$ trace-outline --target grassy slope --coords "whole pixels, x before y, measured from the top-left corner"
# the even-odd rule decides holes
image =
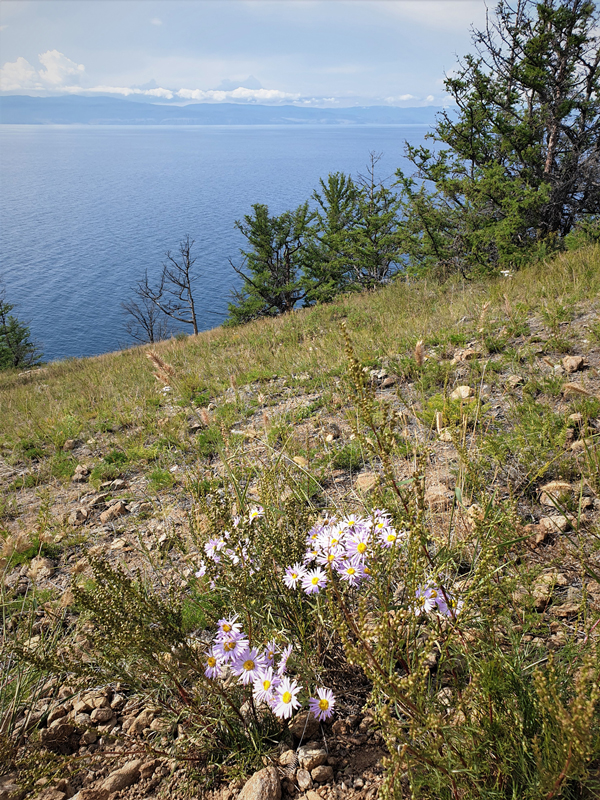
[[[507,299],[514,317],[522,320],[533,314],[542,314],[550,329],[568,319],[577,302],[596,299],[600,288],[600,249],[596,247],[563,255],[554,261],[519,273],[512,278],[479,283],[449,283],[442,287],[423,281],[411,285],[400,282],[377,292],[343,297],[330,305],[303,310],[279,319],[263,320],[235,329],[218,328],[180,341],[173,340],[157,345],[155,350],[179,371],[190,396],[202,400],[221,394],[232,384],[239,386],[257,380],[308,373],[314,386],[327,387],[329,376],[342,374],[346,363],[339,323],[345,319],[359,358],[374,366],[383,357],[411,353],[418,339],[424,339],[426,345],[459,342],[457,335],[464,334],[465,341],[476,337],[483,303],[491,303],[485,317],[485,332],[493,336],[507,321]],[[87,359],[54,363],[33,378],[10,373],[0,374],[0,445],[4,458],[17,456],[19,440],[32,440],[42,445],[61,445],[63,438],[93,435],[100,430],[127,425],[142,425],[150,432],[156,427],[156,384],[145,356],[148,347],[137,348]]]
[[[508,278],[483,282],[399,283],[373,293],[342,297],[336,303],[233,329],[217,329],[189,338],[161,343],[153,349],[177,372],[169,392],[154,378],[146,346],[93,358],[53,364],[30,374],[0,373],[0,536],[5,538],[3,578],[15,575],[14,567],[36,555],[44,532],[55,549],[45,548],[56,569],[51,582],[33,582],[45,599],[62,604],[79,559],[91,546],[135,566],[139,541],[149,542],[167,517],[183,529],[190,504],[190,475],[209,482],[223,474],[217,451],[222,436],[231,452],[244,453],[249,471],[285,445],[289,455],[307,457],[329,499],[359,511],[354,474],[366,466],[350,432],[343,380],[347,368],[341,325],[344,321],[360,361],[371,368],[382,367],[398,380],[381,395],[410,410],[405,437],[428,448],[427,481],[473,487],[476,481],[461,472],[456,444],[435,435],[435,412],[464,437],[498,497],[513,496],[521,524],[553,511],[540,508],[537,488],[552,477],[587,482],[596,496],[600,493],[598,425],[600,418],[600,247],[572,252]],[[580,551],[570,553],[568,539],[557,536],[527,555],[535,575],[551,566],[564,570],[575,593],[588,578],[579,568],[582,555],[598,574],[599,507],[596,499],[582,517],[586,537]],[[107,495],[123,495],[132,513],[98,527],[101,505],[94,507],[84,525],[74,527],[67,517],[89,495],[90,483],[73,484],[70,479],[78,462],[92,469],[89,481],[96,488],[121,474],[125,485],[104,489]],[[546,626],[554,635],[553,649],[573,633],[571,621],[561,622],[533,621],[525,645]],[[452,404],[447,399],[454,386],[466,384],[481,391],[482,405]],[[571,376],[560,371],[560,360],[567,354],[587,356],[588,368]],[[411,446],[396,454],[396,464],[409,472],[413,467]],[[474,347],[480,357],[455,362],[452,357],[464,347]],[[477,435],[466,434],[470,408],[478,407]],[[576,381],[588,394],[564,395],[561,391],[567,381]],[[428,357],[420,368],[414,359],[415,344],[422,339]],[[597,609],[600,605],[600,582],[587,585]],[[594,442],[575,452],[569,445],[589,435]],[[342,433],[329,443],[325,435],[336,421]],[[582,412],[580,428],[575,431],[567,416]],[[10,589],[6,620],[21,601],[12,597]],[[510,388],[509,375],[522,379],[519,389]],[[77,440],[73,450],[62,450],[68,439]],[[578,503],[568,510],[582,515],[581,496]],[[257,440],[248,436],[248,429],[260,431]],[[230,434],[245,429],[246,439]],[[366,469],[380,467],[375,459]]]

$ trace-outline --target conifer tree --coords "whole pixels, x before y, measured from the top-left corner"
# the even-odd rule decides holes
[[[7,302],[4,289],[0,287],[0,370],[15,368],[25,368],[35,366],[40,363],[41,354],[35,344],[30,340],[30,328],[10,313],[14,309],[14,305]]]
[[[500,1],[484,30],[474,32],[475,53],[465,57],[454,74],[446,78],[445,86],[457,106],[442,113],[430,138],[435,141],[435,148],[407,146],[407,154],[417,171],[413,176],[398,170],[405,224],[404,248],[415,268],[438,266],[443,272],[489,270],[517,267],[533,255],[562,247],[565,238],[580,221],[593,220],[600,212],[600,52],[597,31],[599,16],[595,3],[586,0]]]

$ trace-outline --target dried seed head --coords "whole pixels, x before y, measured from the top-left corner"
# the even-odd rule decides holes
[[[414,353],[415,360],[418,366],[422,366],[424,362],[425,358],[425,353],[422,339],[417,341],[415,348]]]
[[[176,373],[173,367],[165,362],[155,351],[146,351],[146,357],[152,361],[159,371],[167,375],[174,377]]]

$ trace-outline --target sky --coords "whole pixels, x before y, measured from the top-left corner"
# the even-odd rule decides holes
[[[0,93],[46,96],[73,94],[103,94],[166,103],[227,102],[321,106],[378,105],[412,106],[443,105],[448,102],[442,79],[456,67],[457,58],[473,51],[470,28],[485,26],[486,0],[0,0]]]

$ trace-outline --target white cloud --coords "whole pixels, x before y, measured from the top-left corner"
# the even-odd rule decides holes
[[[23,57],[19,57],[15,62],[6,62],[0,70],[0,90],[5,91],[14,91],[27,88],[34,88],[38,80],[38,73],[32,65]]]
[[[93,93],[102,94],[115,94],[127,97],[131,95],[140,95],[161,98],[171,100],[174,96],[174,92],[170,90],[158,87],[153,89],[143,90],[138,88],[118,87],[101,85],[93,87],[67,86],[61,87],[61,91],[67,92],[71,94]]]
[[[300,95],[296,93],[289,93],[273,89],[249,89],[240,87],[229,91],[219,90],[181,89],[176,93],[179,98],[202,101],[224,102],[234,100],[269,102],[275,102],[285,100],[293,101],[299,99]]]
[[[150,24],[154,25],[155,26],[160,26],[163,24],[161,19],[157,18],[159,17],[155,17],[150,19]]]
[[[55,49],[39,55],[38,59],[45,69],[39,71],[39,76],[42,82],[50,86],[60,86],[65,83],[68,77],[72,83],[73,77],[79,78],[86,68],[81,64],[77,64]]]
[[[39,55],[38,58],[43,68],[38,71],[25,59],[20,57],[14,62],[6,62],[0,70],[0,90],[7,91],[56,89],[63,89],[67,78],[71,84],[74,78],[78,80],[84,70],[84,65],[77,64],[56,50],[52,50]]]
[[[433,95],[429,95],[425,98],[426,102],[432,102],[434,101],[434,97]]]

